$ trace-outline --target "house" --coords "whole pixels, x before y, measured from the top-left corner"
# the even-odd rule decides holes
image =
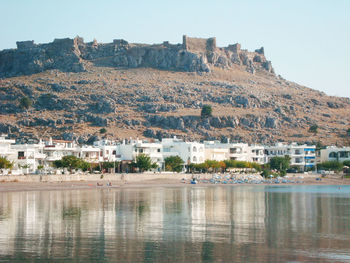
[[[175,137],[173,138],[166,138],[162,140],[161,144],[163,148],[163,152],[164,160],[166,157],[173,156],[179,156],[184,162],[184,164],[189,164],[193,163],[196,164],[203,163],[205,160],[205,147],[203,143],[195,142],[187,142],[182,140]]]
[[[333,146],[329,146],[324,149],[319,150],[318,153],[318,160],[319,162],[332,161],[340,161],[338,162],[350,161],[350,147],[341,147]]]
[[[12,149],[17,153],[17,157],[15,162],[16,166],[15,169],[19,169],[20,170],[24,173],[26,174],[31,173],[35,173],[37,170],[39,165],[44,165],[45,160],[46,156],[43,151],[44,145],[41,143],[37,144],[16,144],[11,146]]]
[[[157,163],[158,167],[159,171],[160,170],[164,168],[164,161],[162,151],[162,144],[159,142],[151,142],[139,140],[138,139],[136,140],[123,140],[122,144],[117,145],[117,149],[116,151],[117,155],[120,155],[120,159],[124,161],[129,161],[136,160],[137,155],[143,154],[148,155],[153,163]]]
[[[303,145],[299,145],[295,143],[289,144],[278,143],[272,146],[265,146],[265,163],[269,162],[271,158],[276,157],[281,157],[290,156],[290,165],[295,167],[302,171],[309,169],[313,169],[316,163],[315,146]]]

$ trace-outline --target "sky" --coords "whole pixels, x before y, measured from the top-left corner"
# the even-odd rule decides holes
[[[240,0],[178,0],[174,1],[160,0],[94,0],[0,0],[0,49],[16,48],[16,41],[33,40],[37,43],[52,42],[54,38],[74,37],[78,35],[88,42],[96,38],[98,42],[106,43],[121,38],[133,43],[161,43],[166,40],[172,43],[182,43],[182,34],[194,37],[216,37],[218,46],[227,46],[228,44],[241,43],[243,49],[254,50],[263,45],[267,59],[271,61],[276,72],[286,79],[311,88],[323,91],[329,95],[350,97],[350,0]]]

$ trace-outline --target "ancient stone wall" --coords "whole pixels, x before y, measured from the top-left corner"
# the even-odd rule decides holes
[[[183,37],[183,48],[188,51],[192,52],[196,52],[205,53],[208,51],[212,51],[211,52],[215,51],[216,47],[216,38],[207,38],[209,39],[203,38],[195,38],[187,37],[185,34]]]
[[[143,67],[149,67],[167,70],[177,70],[195,72],[210,72],[212,67],[231,68],[233,64],[246,66],[248,72],[254,73],[256,69],[261,69],[270,72],[274,72],[270,63],[266,63],[263,48],[258,49],[254,52],[249,52],[241,49],[241,45],[237,43],[224,48],[217,48],[216,43],[216,38],[194,38],[183,35],[183,44],[177,44],[173,45],[166,41],[161,44],[153,45],[128,43],[127,41],[120,39],[116,39],[111,43],[103,44],[96,41],[85,43],[83,38],[77,37],[73,39],[68,38],[56,39],[53,42],[45,44],[34,44],[34,41],[25,41],[17,42],[17,49],[0,51],[0,77],[6,77],[27,74],[32,74],[52,69],[56,69],[64,71],[80,72],[85,70],[85,62],[90,61],[96,65],[101,66],[124,67],[128,68]]]
[[[236,44],[230,45],[226,48],[234,53],[239,53],[241,49],[241,44],[237,43]]]
[[[34,40],[30,40],[32,41],[20,41],[16,42],[17,48],[18,49],[26,49],[33,48],[37,45],[34,44]]]

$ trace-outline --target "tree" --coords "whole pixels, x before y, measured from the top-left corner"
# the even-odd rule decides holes
[[[22,97],[20,100],[20,107],[24,109],[28,110],[32,104],[32,101],[27,97]]]
[[[311,132],[315,134],[317,134],[318,130],[318,125],[314,124],[315,125],[311,125],[309,128],[309,132]]]
[[[102,128],[99,130],[100,134],[103,134],[107,132],[107,129],[106,128]]]
[[[165,168],[168,172],[169,171],[181,172],[183,168],[184,161],[178,156],[170,156],[166,158],[165,159]]]
[[[204,105],[201,110],[201,117],[203,118],[207,118],[212,116],[212,107],[209,105]]]
[[[155,163],[152,163],[152,162],[151,158],[147,155],[143,154],[139,154],[141,155],[136,156],[136,159],[132,166],[139,168],[140,172],[147,171],[151,169],[154,169],[158,167],[159,166]]]
[[[9,169],[13,168],[13,162],[9,161],[6,157],[0,157],[0,169]]]
[[[281,175],[285,175],[286,174],[286,170],[289,168],[290,164],[290,157],[288,156],[284,156],[286,157],[275,157],[271,158],[269,162],[270,168],[270,169],[274,169],[280,172]]]
[[[81,169],[85,171],[89,168],[90,164],[81,159],[77,157],[72,155],[67,155],[69,156],[64,156],[61,160],[57,160],[53,162],[54,167],[59,168],[68,168],[71,172],[72,170],[73,169]]]
[[[120,162],[115,161],[117,162],[102,162],[101,164],[101,168],[106,170],[111,169],[115,169],[113,168],[118,167],[119,163]],[[115,172],[115,170],[112,171]]]
[[[343,163],[344,166],[346,166],[350,167],[350,160],[345,160]]]
[[[327,162],[323,162],[317,165],[318,170],[337,171],[341,171],[343,168],[343,163],[336,161],[325,161]]]

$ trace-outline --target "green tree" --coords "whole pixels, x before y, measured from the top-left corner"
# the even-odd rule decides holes
[[[336,161],[325,161],[327,162],[323,162],[317,165],[318,170],[337,171],[341,171],[343,168],[344,164],[340,162]]]
[[[81,159],[77,157],[72,155],[67,155],[69,156],[64,156],[61,160],[57,160],[53,162],[54,167],[59,168],[66,168],[70,170],[68,171],[72,171],[74,169],[81,169],[85,171],[88,169],[89,169],[90,164]]]
[[[181,172],[183,167],[184,161],[178,156],[170,156],[166,158],[165,159],[165,168],[168,172],[169,171]]]
[[[212,116],[212,107],[209,105],[203,105],[203,106],[201,110],[201,117],[203,118],[207,118]]]
[[[154,169],[158,167],[159,166],[155,163],[154,162],[153,164],[151,159],[148,155],[142,154],[138,155],[136,157],[135,163],[134,161],[133,166],[139,168],[140,172],[147,171],[151,169]]]
[[[270,169],[274,169],[280,172],[281,175],[285,175],[286,174],[286,170],[290,167],[290,157],[288,156],[284,156],[286,157],[274,157],[270,159],[269,163]]]
[[[103,169],[107,169],[106,170],[118,167],[119,163],[120,162],[102,162],[101,164],[101,168]],[[113,172],[115,172],[114,170]]]
[[[32,104],[32,101],[27,97],[22,97],[20,100],[20,107],[24,109],[28,110]]]
[[[102,128],[99,130],[100,134],[104,134],[108,131],[107,130],[106,128]]]
[[[350,160],[347,160],[343,162],[343,165],[346,166],[350,167]]]
[[[0,157],[0,169],[9,169],[13,168],[13,162],[9,161],[6,157]]]
[[[314,124],[315,125],[311,125],[309,128],[309,132],[311,132],[315,134],[317,134],[318,130],[318,125]]]

